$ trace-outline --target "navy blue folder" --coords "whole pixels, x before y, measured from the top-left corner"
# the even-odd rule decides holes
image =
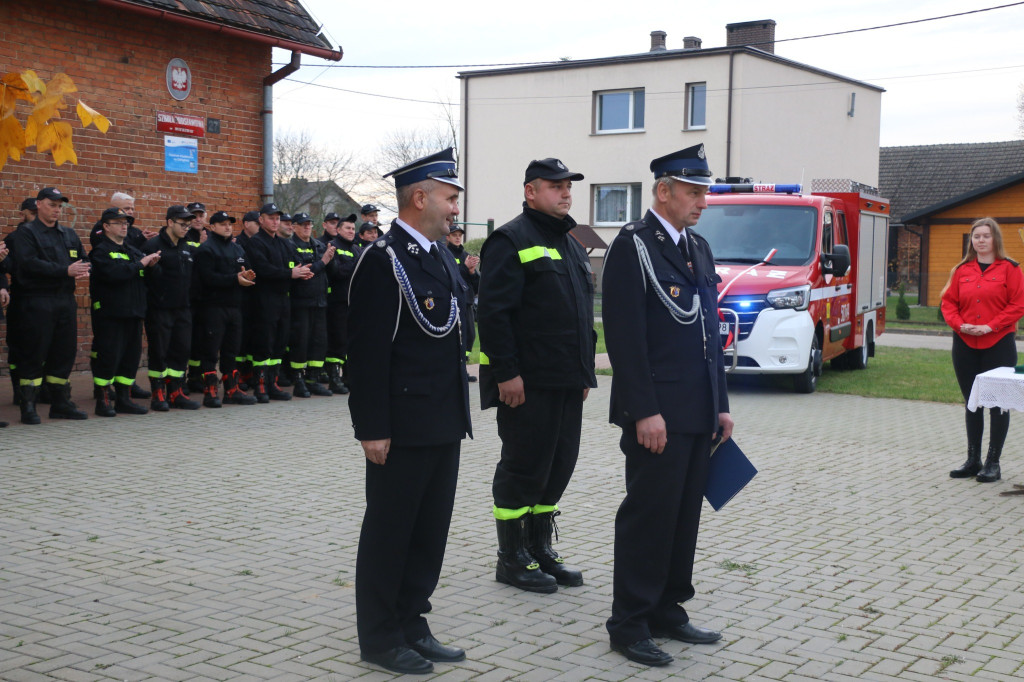
[[[708,478],[705,493],[705,497],[716,512],[723,507],[758,474],[756,469],[739,447],[735,439],[731,438],[715,447],[711,456]]]

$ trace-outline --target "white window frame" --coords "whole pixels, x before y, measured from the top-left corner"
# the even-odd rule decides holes
[[[592,227],[619,227],[642,217],[642,183],[604,183],[592,185]],[[600,197],[600,189],[621,188],[626,191],[626,207],[624,220],[608,221],[598,221],[599,209],[598,204]]]
[[[707,126],[707,82],[695,82],[693,83],[688,83],[686,87],[686,130],[706,130]],[[694,94],[696,88],[703,88],[703,123],[699,124],[694,124],[694,109],[696,102],[696,98]]]
[[[594,93],[594,134],[615,134],[644,132],[644,126],[636,126],[636,105],[637,92],[644,95],[644,125],[646,121],[646,105],[645,88],[631,88],[618,90],[598,91]],[[628,128],[602,129],[601,127],[603,96],[614,94],[629,94]]]

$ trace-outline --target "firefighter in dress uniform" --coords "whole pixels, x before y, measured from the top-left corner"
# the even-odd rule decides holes
[[[254,286],[255,273],[248,268],[244,250],[232,239],[234,218],[224,211],[217,211],[211,217],[208,237],[197,250],[195,266],[204,291],[197,315],[202,317],[204,333],[201,340],[202,346],[199,351],[204,388],[203,407],[218,408],[223,404],[218,394],[218,360],[224,388],[224,404],[254,405],[257,399],[238,389],[239,375],[237,364],[242,335],[242,303],[244,291]]]
[[[440,576],[456,488],[461,441],[471,431],[461,315],[468,296],[449,251],[433,242],[442,239],[457,215],[460,190],[451,148],[389,173],[395,180],[399,214],[388,233],[363,252],[351,280],[349,325],[351,394],[350,406],[355,432],[366,456],[366,508],[361,529],[356,568],[357,631],[362,659],[398,673],[430,673],[434,662],[464,661],[465,651],[438,643],[423,616],[431,610],[429,599]]]
[[[146,271],[160,260],[160,253],[145,254],[127,241],[131,218],[122,208],[112,207],[104,211],[99,222],[102,230],[90,254],[90,288],[94,357],[91,364],[97,399],[95,412],[98,416],[111,417],[121,414],[147,414],[149,409],[131,401],[131,392],[141,357],[142,327],[146,312]]]
[[[560,160],[549,158],[529,163],[524,177],[524,212],[494,232],[482,246],[479,306],[481,408],[497,407],[497,424],[502,447],[492,486],[498,543],[497,581],[530,591],[553,593],[559,585],[582,586],[582,572],[566,564],[551,545],[559,501],[574,471],[579,451],[583,403],[590,388],[596,386],[592,270],[584,249],[569,233],[577,223],[570,217],[572,181],[583,180],[583,175],[569,171]]]
[[[642,220],[625,225],[606,253],[603,280],[603,315],[607,347],[614,372],[610,400],[610,421],[623,429],[619,444],[625,456],[626,495],[616,515],[612,614],[607,624],[612,649],[639,663],[655,666],[667,665],[674,659],[656,645],[651,637],[665,637],[695,645],[720,640],[720,633],[695,626],[681,604],[695,595],[692,577],[695,547],[713,440],[730,438],[733,427],[728,401],[717,305],[718,277],[708,242],[690,229],[698,222],[712,178],[702,144],[651,161],[654,174],[653,205]]]
[[[307,213],[297,213],[293,220],[294,230],[292,242],[296,252],[296,259],[299,264],[308,266],[313,276],[308,279],[293,280],[290,294],[291,304],[291,319],[289,341],[289,362],[293,377],[293,396],[307,398],[312,395],[331,396],[332,392],[318,382],[319,374],[323,370],[327,344],[326,324],[328,279],[325,271],[335,255],[335,247],[312,238],[312,220]]]
[[[356,215],[352,214],[339,221],[336,237],[330,242],[335,248],[335,256],[327,271],[329,284],[327,300],[327,350],[325,360],[330,389],[334,395],[348,394],[349,390],[346,384],[348,342],[347,323],[349,311],[348,294],[351,277],[362,249],[354,244]]]

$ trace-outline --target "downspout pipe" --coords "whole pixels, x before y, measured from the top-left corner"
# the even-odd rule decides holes
[[[729,56],[728,96],[727,101],[727,129],[726,152],[726,170],[725,177],[727,178],[731,176],[732,119],[733,115],[734,71],[734,61],[735,53],[733,50]]]
[[[293,50],[290,62],[264,78],[263,83],[263,107],[261,113],[261,117],[263,128],[263,178],[261,194],[261,203],[267,203],[273,201],[274,187],[274,172],[273,151],[274,141],[273,118],[273,85],[300,69],[301,65],[301,53]]]

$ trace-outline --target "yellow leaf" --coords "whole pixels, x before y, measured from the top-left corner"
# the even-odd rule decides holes
[[[20,75],[15,73],[6,73],[0,80],[0,117],[7,117],[13,115],[16,102],[19,99],[30,101],[34,101],[28,90],[28,86]]]
[[[66,106],[64,102],[64,95],[58,95],[48,94],[38,98],[32,111],[31,115],[39,118],[41,123],[48,121],[55,116]]]
[[[97,129],[104,134],[108,131],[110,124],[109,120],[104,116],[90,107],[80,100],[78,100],[77,111],[79,117],[82,123],[83,127],[87,127],[94,122]]]
[[[23,71],[21,75],[25,84],[27,85],[30,93],[40,93],[45,94],[47,87],[44,81],[43,82],[33,70],[30,69]]]
[[[39,152],[50,151],[56,164],[61,166],[66,160],[77,164],[77,158],[74,151],[72,141],[72,130],[70,124],[62,121],[56,121],[48,124],[39,131],[36,146]]]
[[[74,84],[72,79],[64,73],[55,73],[47,85],[45,93],[49,96],[62,96],[69,93],[76,92],[77,88]]]
[[[24,133],[25,147],[31,147],[36,145],[37,138],[40,127],[46,123],[44,121],[41,125],[34,117],[30,116],[26,122]]]
[[[10,117],[0,120],[0,169],[9,157],[15,161],[20,161],[21,153],[25,148],[24,132],[19,122],[13,117]]]

